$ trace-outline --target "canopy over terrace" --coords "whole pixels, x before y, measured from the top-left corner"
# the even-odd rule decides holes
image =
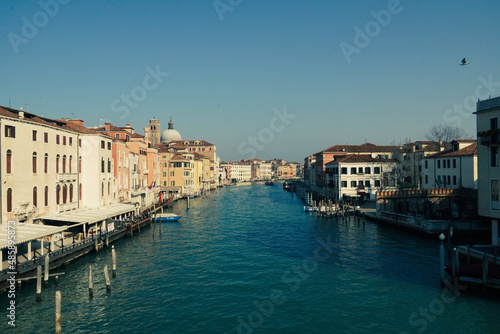
[[[63,227],[42,225],[32,224],[16,223],[15,225],[11,225],[11,238],[15,243],[17,245],[41,238],[61,232],[66,230],[68,227]],[[8,247],[8,241],[9,231],[8,224],[0,224],[0,250],[4,249]],[[14,232],[12,235],[12,230]]]
[[[130,213],[134,213],[137,208],[133,205],[120,203],[107,206],[92,208],[82,208],[75,210],[57,214],[43,216],[38,218],[44,221],[53,221],[64,222],[72,224],[81,223],[87,223],[91,224],[103,221],[109,218],[118,217]]]

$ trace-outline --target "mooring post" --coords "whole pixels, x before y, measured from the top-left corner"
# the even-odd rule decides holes
[[[109,247],[109,238],[108,231],[106,231],[106,247]]]
[[[106,291],[109,292],[111,291],[110,281],[108,271],[108,267],[106,264],[104,267],[104,271],[106,286]]]
[[[190,203],[190,197],[188,194],[187,199],[187,208],[189,211]]]
[[[55,306],[55,333],[57,334],[61,334],[61,293],[60,291],[56,291],[55,300],[56,305]]]
[[[445,237],[443,233],[441,233],[439,237],[441,241],[439,249],[439,253],[440,269],[440,279],[441,285],[443,285],[445,280],[445,254],[443,241]]]
[[[488,270],[488,261],[487,254],[485,253],[483,253],[482,279],[483,281],[483,291],[486,291],[487,286]]]
[[[49,276],[49,272],[50,258],[48,253],[45,258],[44,276],[44,286],[47,286],[48,284]]]
[[[37,286],[36,299],[37,301],[41,301],[42,280],[42,267],[39,265],[37,268]]]
[[[92,265],[90,265],[89,268],[89,284],[88,282],[89,290],[89,297],[92,298],[93,296],[93,280]]]
[[[112,246],[112,276],[115,277],[116,277],[116,254],[114,246]]]

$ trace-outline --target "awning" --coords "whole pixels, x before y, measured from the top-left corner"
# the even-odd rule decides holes
[[[84,223],[82,222],[95,223],[113,217],[123,214],[135,211],[135,206],[128,204],[115,204],[111,205],[93,208],[82,208],[75,210],[62,213],[42,216],[36,219],[59,221],[71,223]]]
[[[0,249],[8,248],[9,234],[9,229],[11,232],[11,238],[17,245],[33,240],[64,231],[68,228],[67,226],[63,227],[53,226],[34,224],[16,223],[15,225],[9,225],[5,223],[0,225]]]

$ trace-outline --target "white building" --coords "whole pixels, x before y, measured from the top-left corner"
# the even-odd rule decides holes
[[[364,155],[352,154],[343,156],[335,156],[333,160],[325,165],[326,179],[326,196],[334,200],[339,200],[345,196],[356,197],[363,197],[364,199],[371,200],[375,199],[377,191],[388,189],[395,189],[396,185],[396,180],[394,174],[395,161],[387,159],[374,158],[369,155]]]
[[[238,162],[231,162],[229,163],[231,176],[231,179],[234,180],[242,182],[247,181],[251,181],[252,167],[251,163],[250,162],[242,161]]]
[[[52,214],[75,209],[79,207],[79,199],[81,179],[78,170],[82,152],[79,143],[79,133],[74,131],[63,122],[42,117],[24,111],[4,107],[0,107],[0,180],[0,210],[1,224],[13,219],[19,222],[32,223],[35,218],[47,214]]]
[[[466,140],[455,140],[451,142],[451,148],[428,156],[422,159],[422,189],[452,188],[456,189],[462,187],[466,188],[477,189],[478,183],[477,156],[477,145],[476,140]]]
[[[490,218],[492,223],[492,245],[499,246],[500,242],[499,222],[500,216],[500,160],[499,156],[500,136],[499,122],[500,116],[500,97],[484,100],[477,103],[477,127],[479,144],[477,149],[478,169],[478,215]]]

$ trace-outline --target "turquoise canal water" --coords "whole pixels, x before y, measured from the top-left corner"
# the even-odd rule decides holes
[[[456,295],[438,284],[438,242],[414,236],[370,223],[340,222],[318,218],[302,212],[302,202],[277,186],[250,185],[224,188],[206,198],[191,199],[191,208],[186,212],[186,201],[177,201],[171,211],[183,215],[179,223],[163,223],[161,230],[145,229],[131,238],[125,238],[114,243],[118,259],[118,275],[111,280],[112,292],[106,293],[102,269],[106,264],[111,268],[111,250],[107,250],[81,258],[58,270],[67,273],[60,278],[58,285],[52,280],[42,293],[42,302],[36,302],[36,283],[26,284],[16,292],[16,328],[10,328],[7,316],[2,316],[0,333],[54,333],[55,291],[60,290],[62,294],[62,333],[500,333],[500,301],[468,294]],[[88,298],[88,265],[94,268],[95,293],[93,299]],[[1,313],[7,315],[8,297],[3,294],[0,298]]]

